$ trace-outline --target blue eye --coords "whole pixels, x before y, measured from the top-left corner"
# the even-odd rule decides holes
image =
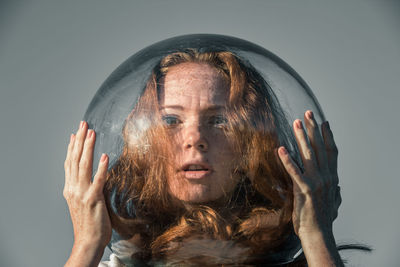
[[[212,116],[210,119],[209,123],[214,126],[217,127],[225,127],[227,123],[227,119],[223,116],[222,115],[218,115],[216,116]]]
[[[173,115],[166,115],[162,117],[162,119],[168,127],[169,126],[175,126],[180,123],[182,122],[175,116]]]

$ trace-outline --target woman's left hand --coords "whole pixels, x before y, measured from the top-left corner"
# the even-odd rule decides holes
[[[337,159],[338,151],[333,138],[328,122],[324,122],[321,127],[322,135],[320,134],[319,127],[311,111],[307,111],[304,116],[305,123],[307,132],[305,131],[301,120],[295,120],[293,124],[294,131],[304,168],[303,173],[287,152],[283,146],[279,148],[278,153],[281,160],[288,173],[292,177],[293,184],[294,204],[292,217],[294,229],[296,233],[300,238],[315,233],[332,233],[332,224],[338,214],[338,209],[341,203],[340,187],[338,186],[337,163]]]

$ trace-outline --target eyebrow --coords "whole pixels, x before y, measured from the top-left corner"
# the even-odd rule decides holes
[[[208,107],[204,110],[211,111],[215,111],[224,110],[225,108],[225,106],[219,105],[212,105]],[[161,106],[160,109],[160,110],[167,109],[171,109],[184,110],[186,109],[182,106],[178,105],[169,105],[165,106]]]

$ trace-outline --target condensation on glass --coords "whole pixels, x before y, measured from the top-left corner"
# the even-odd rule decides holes
[[[102,153],[107,153],[110,159],[109,172],[113,172],[114,180],[105,191],[110,213],[114,213],[113,234],[109,247],[124,263],[170,264],[207,262],[217,265],[223,264],[268,263],[272,265],[293,261],[301,252],[300,242],[288,225],[286,231],[281,224],[282,240],[277,242],[270,229],[283,210],[290,210],[289,196],[290,184],[284,176],[279,181],[279,164],[276,160],[276,149],[283,144],[301,168],[301,163],[291,127],[293,121],[298,118],[302,119],[306,110],[312,110],[318,123],[325,121],[323,113],[311,90],[300,76],[284,61],[264,48],[245,40],[221,35],[196,34],[175,37],[154,44],[141,50],[122,63],[105,81],[95,95],[83,118],[96,133],[93,170],[97,170],[97,164]],[[227,79],[228,96],[235,94],[230,87],[235,83],[238,98],[228,98],[223,109],[209,113],[201,111],[195,120],[199,138],[204,138],[207,146],[213,146],[216,141],[211,138],[225,138],[231,152],[229,159],[232,163],[226,165],[230,172],[229,179],[236,180],[232,189],[222,188],[224,203],[220,198],[203,201],[191,201],[173,193],[167,208],[160,204],[159,213],[157,204],[150,206],[151,201],[142,201],[147,197],[134,189],[159,188],[171,196],[170,180],[157,180],[155,169],[164,170],[158,176],[172,177],[175,173],[176,158],[184,138],[178,131],[183,132],[189,117],[184,111],[168,110],[167,115],[160,110],[162,98],[167,87],[164,83],[173,67],[187,62],[212,65]],[[207,156],[213,148],[202,146],[194,154],[204,160],[179,171],[190,173],[200,180],[190,180],[190,176],[180,175],[177,179],[189,179],[189,183],[201,183],[217,163]],[[181,219],[193,224],[194,237],[181,236],[177,233],[169,232],[170,243],[156,239],[179,224]],[[196,224],[196,220],[204,212],[217,221],[210,224],[224,229],[221,234],[212,233],[212,226],[204,226],[203,231]],[[154,186],[146,186],[148,175],[153,177]],[[268,248],[268,239],[277,246]],[[178,207],[175,213],[171,203],[175,203]],[[269,212],[276,215],[269,217],[262,217]],[[225,153],[221,152],[219,160],[223,161]],[[165,62],[172,57],[177,63]],[[122,230],[137,227],[138,231]],[[130,155],[130,161],[121,159]],[[163,168],[154,164],[167,164]],[[218,178],[216,170],[212,175]],[[181,105],[187,107],[187,101]],[[250,233],[257,226],[257,231]]]

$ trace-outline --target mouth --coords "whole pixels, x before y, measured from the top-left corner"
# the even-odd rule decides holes
[[[200,162],[196,162],[198,163],[188,163],[186,164],[180,169],[182,173],[183,173],[185,178],[190,179],[201,179],[211,174],[212,173],[212,169],[211,168],[208,164]]]

